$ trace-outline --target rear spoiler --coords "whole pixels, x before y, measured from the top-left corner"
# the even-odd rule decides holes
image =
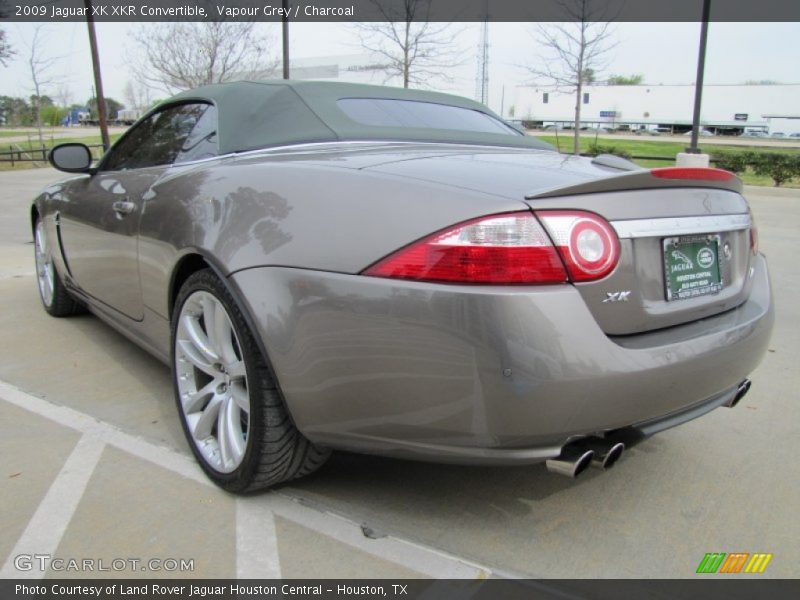
[[[526,200],[617,191],[649,189],[654,188],[710,188],[727,190],[739,193],[743,192],[743,184],[741,179],[733,173],[722,169],[691,167],[666,167],[650,169],[638,169],[573,185],[536,192],[525,196]]]

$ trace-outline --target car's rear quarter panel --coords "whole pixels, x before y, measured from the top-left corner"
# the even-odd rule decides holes
[[[396,281],[270,267],[239,272],[231,278],[244,295],[266,345],[296,425],[312,440],[342,448],[390,452],[408,456],[445,458],[445,447],[469,448],[469,459],[477,459],[485,449],[529,449],[528,461],[544,457],[535,451],[557,448],[571,436],[617,428],[680,411],[737,384],[757,365],[766,349],[772,325],[772,303],[765,261],[758,259],[755,291],[743,306],[705,321],[617,341],[603,333],[577,290],[570,285],[538,287],[471,287]]]
[[[166,317],[170,274],[183,253],[198,251],[211,259],[225,275],[247,268],[272,265],[355,274],[384,256],[417,239],[454,223],[487,214],[528,209],[524,202],[450,186],[336,166],[336,159],[274,157],[222,162],[218,164],[177,167],[153,187],[144,206],[139,239],[140,270],[145,304]]]
[[[772,325],[772,304],[765,261],[755,258],[752,289],[741,288],[729,307],[689,311],[664,331],[613,339],[625,315],[603,320],[590,305],[594,293],[571,285],[487,287],[399,281],[358,276],[365,267],[404,246],[435,231],[475,217],[518,210],[567,208],[591,210],[611,219],[743,213],[748,209],[739,193],[706,189],[613,193],[523,201],[528,177],[535,190],[537,168],[509,168],[493,193],[492,170],[483,162],[458,159],[464,181],[434,181],[413,166],[433,163],[392,154],[308,153],[246,157],[175,168],[152,188],[141,220],[140,247],[142,286],[146,305],[167,320],[169,279],[182,255],[194,251],[208,257],[239,294],[265,347],[296,425],[313,441],[341,448],[395,453],[410,456],[474,460],[493,449],[522,452],[513,460],[539,460],[552,455],[570,437],[624,426],[680,411],[739,383],[761,361]],[[559,172],[559,182],[586,181],[595,167],[577,167]],[[404,173],[386,165],[405,163]],[[537,163],[538,151],[527,157]]]

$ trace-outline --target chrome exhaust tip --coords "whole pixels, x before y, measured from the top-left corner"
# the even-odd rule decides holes
[[[546,460],[546,468],[551,472],[566,476],[571,478],[575,478],[588,468],[592,461],[594,454],[593,450],[571,446],[562,447],[562,453],[556,458]]]
[[[597,445],[597,448],[594,449],[594,455],[591,462],[591,466],[599,469],[606,470],[610,468],[618,461],[625,449],[625,444],[621,442],[614,443],[603,440],[592,444],[592,446]]]
[[[731,408],[735,407],[740,401],[748,392],[752,384],[751,380],[745,378],[739,385],[732,399],[725,403],[725,406]]]

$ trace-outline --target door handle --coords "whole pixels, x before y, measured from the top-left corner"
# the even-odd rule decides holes
[[[115,201],[112,205],[113,210],[120,215],[126,215],[131,213],[135,208],[135,203],[128,201]]]

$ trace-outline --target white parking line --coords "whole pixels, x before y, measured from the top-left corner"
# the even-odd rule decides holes
[[[43,574],[38,570],[20,571],[15,568],[14,560],[17,555],[53,554],[57,548],[66,529],[75,511],[104,448],[105,444],[97,438],[84,435],[80,439],[48,490],[0,571],[0,578],[39,578]]]
[[[237,575],[241,577],[269,578],[281,576],[273,514],[278,514],[303,526],[364,552],[434,578],[466,578],[483,579],[493,575],[491,569],[425,546],[391,536],[374,539],[365,537],[359,524],[338,515],[300,504],[300,500],[283,492],[273,492],[257,496],[236,498]],[[81,490],[73,500],[76,506],[95,465],[80,457],[90,454],[87,448],[100,448],[107,444],[204,485],[213,486],[193,458],[124,432],[111,425],[68,407],[56,405],[27,393],[6,382],[0,381],[0,398],[20,408],[85,434],[79,443],[81,450],[73,463],[68,462],[77,482],[69,488]],[[41,548],[35,538],[35,544],[24,544],[38,552],[54,551],[68,521],[67,517],[54,545],[51,540]],[[21,577],[10,562],[17,551],[16,547],[0,573],[4,577]],[[37,516],[52,494],[49,492],[28,527],[38,532]],[[54,496],[59,505],[64,502],[62,496]],[[27,528],[18,545],[26,539]],[[61,472],[66,475],[66,463]],[[69,508],[69,517],[74,509]]]
[[[112,425],[98,420],[93,417],[65,406],[60,406],[43,399],[31,395],[8,383],[0,381],[0,397],[23,409],[85,434],[91,436],[140,458],[158,465],[204,485],[213,486],[194,459],[178,452],[124,432]]]
[[[281,571],[275,527],[274,515],[268,503],[264,502],[261,497],[238,497],[236,501],[236,555],[237,577],[241,579],[276,578],[281,578]]]
[[[446,579],[485,579],[492,575],[492,570],[436,550],[388,535],[371,539],[364,535],[361,526],[343,517],[303,505],[297,499],[277,493],[270,496],[270,504],[275,513],[307,528],[329,536],[340,542],[377,557],[402,566],[428,577]]]

